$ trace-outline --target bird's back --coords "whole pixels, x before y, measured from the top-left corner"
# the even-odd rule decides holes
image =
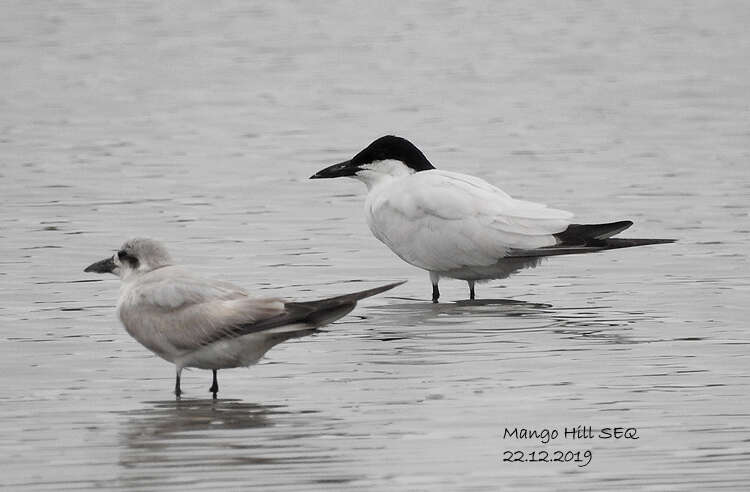
[[[244,289],[230,283],[198,277],[179,267],[171,266],[149,272],[123,284],[118,305],[118,314],[127,332],[143,345],[161,357],[171,361],[208,343],[210,338],[225,333],[234,326],[251,323],[284,313],[284,303],[278,298],[250,298]]]

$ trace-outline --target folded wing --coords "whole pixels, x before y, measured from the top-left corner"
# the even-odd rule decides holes
[[[478,178],[451,172],[434,170],[417,173],[368,201],[368,221],[373,234],[406,261],[422,268],[433,271],[446,271],[469,266],[485,266],[494,264],[514,249],[526,250],[553,246],[557,243],[554,234],[564,231],[568,226],[573,214],[536,203],[514,199],[501,190]]]
[[[399,284],[393,284],[345,296],[306,303],[288,303],[276,298],[250,298],[243,289],[224,282],[216,282],[191,276],[173,266],[152,272],[143,277],[122,302],[119,308],[120,317],[129,333],[141,343],[157,354],[164,355],[193,351],[211,343],[224,339],[237,337],[253,333],[267,332],[271,334],[315,328],[339,318],[353,309],[357,300],[389,289]]]

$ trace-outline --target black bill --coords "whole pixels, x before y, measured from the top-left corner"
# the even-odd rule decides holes
[[[85,268],[84,272],[101,273],[112,273],[116,266],[114,262],[113,257],[109,257],[109,258],[96,262],[92,264]]]
[[[352,176],[362,169],[358,166],[354,164],[349,160],[328,167],[317,172],[317,173],[310,177],[310,179],[318,179],[342,177]]]

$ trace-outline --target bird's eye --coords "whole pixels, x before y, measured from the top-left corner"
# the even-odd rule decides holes
[[[117,254],[121,264],[128,264],[131,268],[136,269],[138,268],[140,263],[137,257],[128,253],[127,251],[121,250]]]

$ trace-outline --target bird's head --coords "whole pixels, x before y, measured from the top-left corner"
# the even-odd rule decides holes
[[[157,241],[144,238],[134,238],[125,242],[118,251],[111,256],[86,267],[85,272],[102,273],[112,273],[124,279],[134,274],[143,274],[161,267],[171,265],[172,261],[165,247]]]
[[[313,175],[310,179],[317,179],[341,177],[350,177],[362,181],[370,187],[385,177],[397,177],[435,168],[418,148],[408,140],[397,136],[387,135],[377,139],[349,160],[325,168]]]

